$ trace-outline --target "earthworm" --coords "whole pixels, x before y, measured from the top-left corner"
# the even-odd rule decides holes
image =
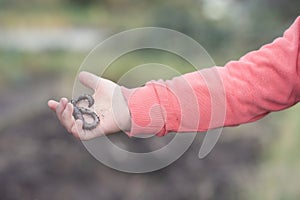
[[[85,94],[80,96],[76,99],[72,99],[71,102],[72,103],[74,108],[73,115],[75,119],[75,120],[79,119],[83,121],[83,129],[87,130],[91,130],[95,128],[96,128],[100,121],[100,120],[97,114],[94,112],[84,107],[81,107],[77,105],[80,102],[86,100],[88,103],[88,108],[89,108],[94,104],[94,100],[92,96],[87,94]],[[88,115],[94,120],[90,123],[89,123],[85,120],[84,115]]]

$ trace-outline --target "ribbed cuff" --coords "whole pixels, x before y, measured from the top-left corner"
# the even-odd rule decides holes
[[[176,96],[167,88],[165,84],[157,82],[149,82],[143,87],[132,89],[128,89],[122,86],[122,92],[128,104],[131,116],[131,127],[130,131],[126,133],[129,137],[144,134],[154,134],[158,136],[164,136],[167,132],[172,131],[177,131],[180,117],[178,117],[179,104],[177,103]]]

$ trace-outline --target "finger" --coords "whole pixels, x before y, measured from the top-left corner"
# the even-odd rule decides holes
[[[71,131],[72,135],[78,139],[80,139],[77,127],[76,122],[78,120],[76,120],[71,129]]]
[[[81,72],[80,72],[78,77],[80,82],[87,87],[91,89],[96,90],[98,85],[99,79],[100,81],[99,77],[93,74],[88,72],[83,71]]]
[[[57,107],[59,103],[58,102],[53,100],[49,100],[48,102],[48,106],[51,110],[55,112],[56,111],[56,107]]]
[[[72,127],[75,121],[72,114],[73,112],[73,107],[71,103],[67,103],[67,104],[63,112],[62,113],[62,122],[65,127],[68,131],[69,132],[73,131],[72,130]]]
[[[62,121],[62,116],[61,118],[62,113],[64,110],[67,104],[68,100],[65,98],[61,98],[59,103],[56,108],[56,112],[58,119]]]

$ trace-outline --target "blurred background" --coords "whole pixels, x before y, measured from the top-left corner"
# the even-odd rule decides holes
[[[97,44],[113,34],[136,27],[153,26],[170,28],[184,33],[198,41],[208,52],[220,67],[230,60],[236,59],[283,34],[300,13],[300,0],[177,0],[167,1],[151,0],[29,0],[25,1],[9,0],[0,0],[0,199],[12,200],[17,199],[106,199],[110,200],[119,199],[179,199],[223,199],[276,199],[295,200],[300,198],[299,182],[300,176],[300,133],[300,107],[296,106],[282,112],[271,114],[258,122],[231,128],[225,128],[219,141],[209,156],[200,161],[197,156],[204,135],[200,133],[191,148],[178,160],[170,166],[155,172],[144,174],[129,174],[118,172],[103,165],[92,157],[80,142],[68,134],[59,123],[54,114],[47,107],[47,100],[51,98],[57,99],[62,96],[71,97],[74,80],[80,65],[90,50]],[[105,77],[116,81],[123,71],[142,62],[158,61],[167,64],[182,72],[192,71],[178,59],[153,53],[150,55],[138,54],[113,64],[118,66],[108,71]],[[112,137],[124,137],[120,134]],[[139,145],[147,145],[144,141]]]

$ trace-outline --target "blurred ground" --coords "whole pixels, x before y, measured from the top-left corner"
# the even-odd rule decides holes
[[[257,164],[261,147],[257,138],[239,138],[223,140],[218,144],[211,155],[203,160],[198,160],[197,155],[202,137],[198,137],[196,144],[180,159],[170,166],[157,172],[145,174],[126,174],[107,168],[93,158],[86,150],[80,142],[68,135],[64,129],[57,125],[57,121],[50,112],[42,112],[32,117],[28,118],[14,127],[7,128],[2,131],[0,143],[1,161],[0,169],[1,199],[100,199],[151,199],[155,198],[182,199],[241,199],[241,183],[251,176]]]
[[[261,1],[215,0],[184,1],[176,0],[167,2],[153,1],[105,0],[101,1],[93,0],[35,0],[23,1],[0,0],[0,199],[14,200],[19,199],[148,199],[242,199],[284,199],[295,200],[300,198],[299,185],[300,171],[299,146],[300,142],[299,131],[300,109],[299,105],[285,111],[273,114],[258,122],[225,129],[218,143],[211,154],[203,160],[199,160],[197,156],[204,135],[200,132],[191,148],[178,160],[170,166],[156,172],[145,174],[126,174],[111,169],[98,162],[89,154],[81,143],[69,135],[59,124],[54,114],[46,108],[47,99],[64,96],[71,97],[73,84],[78,68],[90,49],[104,38],[114,33],[136,27],[155,26],[171,28],[182,32],[194,38],[206,48],[217,64],[221,66],[229,60],[237,59],[247,52],[255,49],[281,35],[299,13],[299,0],[265,0]],[[105,77],[115,80],[127,69],[142,61],[146,62],[159,58],[151,54],[151,60],[147,57],[125,59],[115,64],[117,70],[108,71]],[[164,60],[182,72],[190,71],[180,61],[166,56]],[[142,148],[145,143],[138,140],[131,142]],[[118,134],[111,139],[123,141],[124,136]]]

